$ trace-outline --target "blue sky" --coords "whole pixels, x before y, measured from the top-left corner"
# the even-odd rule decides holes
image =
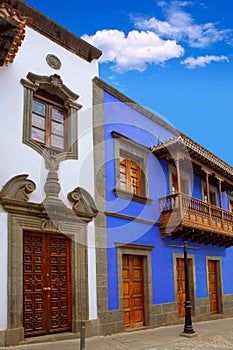
[[[83,38],[102,50],[103,54],[100,60],[100,78],[140,104],[161,116],[179,130],[233,166],[232,138],[233,132],[233,27],[232,15],[233,11],[233,2],[229,0],[215,0],[191,1],[173,0],[167,1],[145,0],[121,0],[110,2],[109,0],[89,1],[69,0],[65,1],[49,0],[27,0],[26,2],[72,32]]]

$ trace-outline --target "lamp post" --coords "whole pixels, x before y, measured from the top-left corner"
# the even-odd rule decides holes
[[[183,241],[183,246],[174,245],[170,245],[172,246],[170,247],[183,248],[184,256],[184,260],[185,280],[185,306],[184,304],[185,312],[185,323],[183,332],[179,335],[184,336],[190,337],[194,336],[198,336],[194,329],[192,323],[191,308],[191,304],[189,292],[189,281],[188,262],[188,256],[187,252],[188,250],[187,241]],[[189,248],[196,249],[200,249],[196,247],[191,247]]]
[[[188,266],[188,262],[187,249],[188,249],[187,245],[187,241],[184,241],[184,247],[183,245],[184,253],[184,259],[185,279],[185,322],[184,329],[183,333],[188,334],[192,334],[196,333],[194,329],[192,324],[191,309],[191,303],[189,293],[189,285]]]

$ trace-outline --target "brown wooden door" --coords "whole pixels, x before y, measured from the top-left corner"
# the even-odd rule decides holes
[[[178,312],[178,317],[184,317],[185,315],[185,311],[184,307],[185,301],[185,278],[184,263],[184,259],[182,258],[177,258],[176,261],[176,269],[177,287],[177,294]]]
[[[70,261],[70,240],[65,236],[57,234],[49,234],[31,233],[24,233],[24,326],[25,336],[35,336],[67,331],[71,329],[71,289],[70,270],[71,266]]]
[[[210,308],[210,310],[211,314],[215,314],[219,313],[219,304],[218,285],[218,262],[214,260],[208,260],[208,272],[209,288]]]
[[[182,318],[183,317],[185,316],[185,307],[184,309],[186,296],[185,289],[185,278],[184,259],[182,258],[176,258],[176,269],[177,289],[177,295],[178,313],[178,317]],[[193,284],[192,259],[188,259],[188,266],[189,286],[189,295],[191,303],[192,309],[192,313],[193,315],[194,305]]]
[[[143,256],[123,255],[122,259],[123,275],[123,296],[124,318],[124,328],[133,328],[140,327],[145,325],[144,294],[144,265]]]

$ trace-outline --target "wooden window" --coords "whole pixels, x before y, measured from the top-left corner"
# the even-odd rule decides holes
[[[181,192],[188,195],[190,194],[190,179],[188,174],[182,173],[181,174],[180,184],[181,188]],[[171,190],[171,194],[176,194],[178,191],[178,181],[176,171],[174,168],[170,167]]]
[[[141,169],[137,161],[129,156],[121,152],[120,155],[120,189],[140,195],[142,194],[142,189],[141,182],[142,184],[141,173]]]
[[[60,156],[60,153],[66,153],[66,159],[78,159],[78,111],[82,106],[75,102],[79,96],[70,90],[67,86],[63,84],[61,77],[55,74],[51,76],[40,76],[33,73],[29,72],[26,79],[21,79],[21,82],[24,87],[24,111],[23,134],[23,142],[47,159],[48,155]]]
[[[229,210],[232,214],[233,212],[233,200],[230,200],[229,205]]]
[[[217,189],[213,186],[210,185],[209,194],[210,200],[210,204],[217,206]],[[208,198],[206,185],[204,182],[203,189],[203,201],[207,203],[208,202]]]
[[[34,96],[32,102],[32,117],[31,134],[31,138],[35,141],[41,144],[42,146],[54,149],[58,151],[65,151],[67,148],[67,137],[66,139],[67,132],[66,128],[67,112],[63,105],[38,96]]]
[[[152,200],[149,196],[148,180],[148,155],[149,151],[146,147],[112,130],[112,135],[114,138],[115,172],[116,186],[113,190],[115,195],[122,198],[132,201],[138,202],[142,204],[151,204]]]

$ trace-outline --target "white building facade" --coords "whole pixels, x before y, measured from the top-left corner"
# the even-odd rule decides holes
[[[0,160],[1,164],[0,177],[0,231],[1,243],[0,266],[0,346],[14,345],[28,337],[64,332],[78,333],[81,321],[86,321],[88,334],[95,334],[97,325],[95,236],[93,220],[97,213],[93,199],[94,195],[92,104],[92,79],[98,75],[98,59],[101,54],[99,50],[69,32],[21,1],[6,0],[0,2],[0,42],[0,93],[1,117]]]

